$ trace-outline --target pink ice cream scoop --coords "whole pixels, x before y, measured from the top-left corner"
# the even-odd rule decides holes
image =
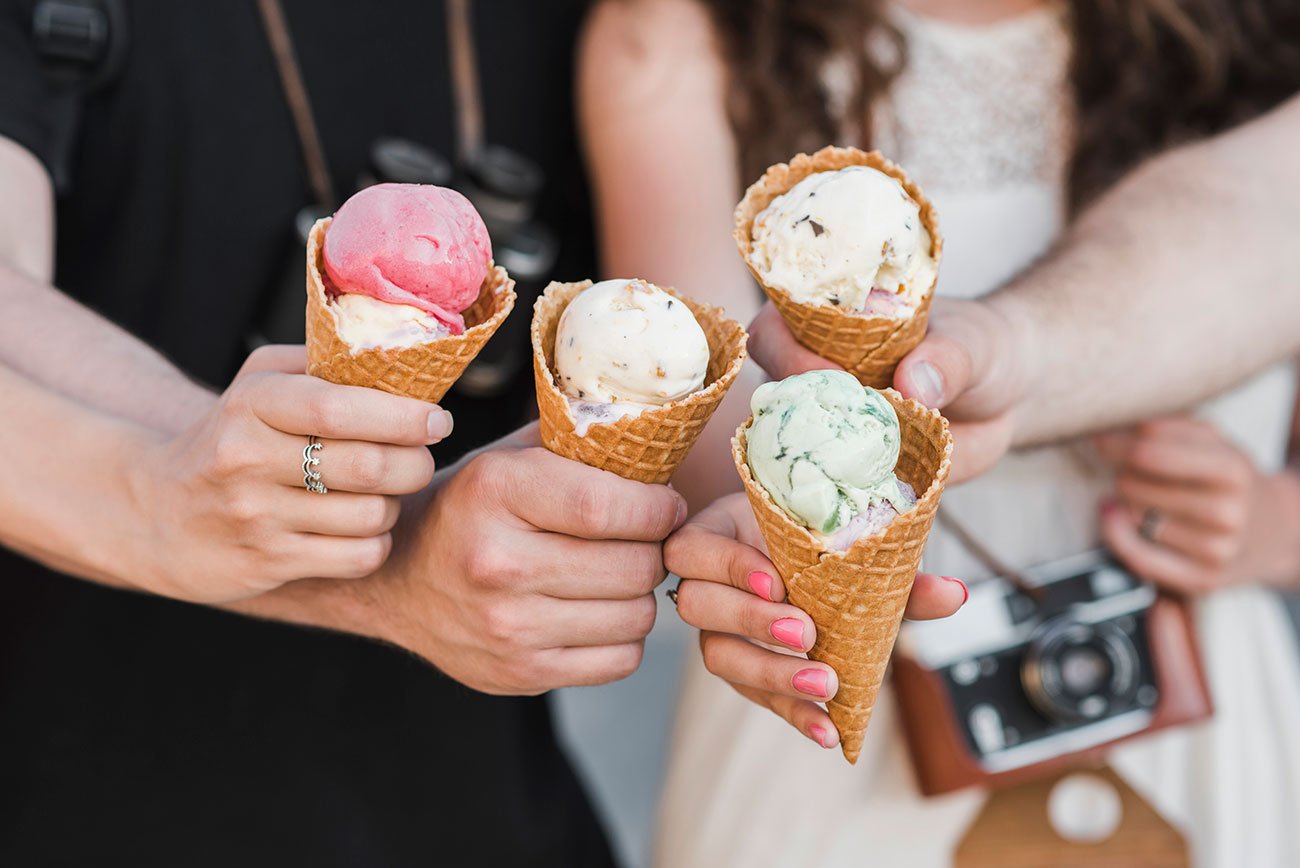
[[[409,305],[429,313],[447,326],[451,334],[461,334],[465,328],[462,312],[476,301],[492,255],[487,229],[479,214],[465,197],[453,190],[430,185],[408,184],[381,184],[365,188],[348,199],[336,213],[325,238],[323,255],[325,270],[338,293],[356,293],[389,303]]]

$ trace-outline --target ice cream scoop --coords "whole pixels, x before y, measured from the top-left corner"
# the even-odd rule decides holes
[[[323,262],[333,290],[341,296],[356,294],[391,304],[406,305],[425,312],[444,324],[451,335],[463,333],[465,325],[462,312],[476,301],[493,253],[485,223],[467,199],[456,191],[431,185],[405,184],[382,184],[365,188],[346,201],[334,217],[324,241]]]
[[[657,406],[681,399],[703,387],[711,353],[704,333],[689,307],[668,293],[642,280],[610,280],[594,284],[576,296],[566,307],[558,323],[554,357],[556,380],[562,392],[574,401],[602,403],[628,403]]]
[[[754,419],[746,431],[747,461],[755,480],[765,488],[777,505],[799,523],[820,534],[831,536],[876,506],[886,502],[900,514],[913,508],[916,499],[901,487],[894,473],[900,452],[901,436],[899,421],[893,406],[876,390],[863,386],[847,372],[825,370],[805,373],[760,386],[750,399]]]
[[[933,285],[938,268],[932,255],[932,239],[922,220],[919,206],[898,180],[870,166],[855,165],[809,175],[773,201],[754,219],[749,263],[765,285],[783,290],[799,303],[837,306],[846,310],[896,318],[910,316]]]

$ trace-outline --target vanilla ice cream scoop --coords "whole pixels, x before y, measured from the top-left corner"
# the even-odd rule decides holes
[[[705,335],[689,308],[671,295],[643,280],[610,280],[595,284],[576,296],[565,309],[558,324],[554,359],[559,388],[570,398],[582,402],[662,405],[685,397],[703,387],[711,352]]]
[[[910,316],[933,285],[938,268],[932,256],[932,239],[922,220],[919,207],[899,181],[884,172],[865,166],[851,166],[837,170],[811,174],[772,202],[754,221],[749,262],[765,285],[783,290],[799,303],[838,306],[847,310],[898,317]]]

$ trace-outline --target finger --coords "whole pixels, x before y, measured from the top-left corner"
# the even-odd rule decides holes
[[[304,490],[298,491],[286,491],[277,492],[275,512],[283,518],[284,526],[294,532],[343,537],[376,537],[387,533],[396,525],[400,512],[400,501],[397,497],[340,492],[332,492],[323,497]]]
[[[816,639],[816,629],[811,619],[805,612],[789,604],[768,602],[750,592],[708,581],[683,580],[677,590],[677,610],[683,620],[701,630],[740,635],[768,644],[778,645],[799,652],[806,652]]]
[[[309,453],[317,462],[309,468],[321,474],[321,481],[330,492],[340,491],[384,495],[403,495],[421,491],[432,481],[436,467],[430,451],[424,446],[393,446],[372,442],[323,440],[320,448]],[[276,468],[274,481],[295,488],[304,488],[305,461],[307,441],[302,437],[275,432],[276,436],[267,438],[259,450],[265,450],[264,462]]]
[[[1144,421],[1137,426],[1138,433],[1145,438],[1168,440],[1206,445],[1217,445],[1223,441],[1223,437],[1216,427],[1206,421],[1184,414],[1165,417]]]
[[[785,600],[785,587],[771,561],[757,549],[737,540],[736,518],[724,503],[715,503],[699,513],[669,537],[664,546],[665,568],[682,577],[726,584],[774,602]],[[746,507],[748,517],[752,522],[752,512]]]
[[[827,749],[837,747],[839,743],[839,735],[828,713],[813,701],[803,700],[733,684],[733,688],[744,697],[754,703],[770,710],[785,720],[819,746]]]
[[[1109,508],[1102,511],[1102,531],[1105,542],[1118,559],[1139,576],[1175,590],[1192,593],[1204,591],[1213,587],[1213,577],[1208,570],[1179,553],[1146,540],[1139,534],[1137,526],[1123,508]]]
[[[952,336],[931,332],[903,359],[895,370],[894,387],[902,394],[932,408],[943,408],[968,388],[971,382],[975,363],[968,345]]]
[[[1104,461],[1113,466],[1122,466],[1127,460],[1129,453],[1137,439],[1137,433],[1131,428],[1109,430],[1092,436],[1092,442],[1098,454]]]
[[[308,357],[305,345],[266,345],[253,351],[245,361],[236,376],[236,380],[256,373],[271,372],[290,374],[305,374]]]
[[[637,482],[563,458],[540,448],[530,448],[491,458],[488,482],[501,502],[510,512],[537,528],[591,540],[661,541],[685,519],[687,508],[684,499],[669,487]]]
[[[905,611],[905,617],[912,620],[930,620],[949,617],[957,612],[967,601],[969,594],[966,584],[956,577],[941,576],[918,572]]]
[[[652,628],[657,614],[657,602],[651,593],[634,600],[595,600],[563,601],[540,597],[536,603],[538,617],[533,627],[521,637],[528,646],[545,649],[599,646],[616,646],[642,641]]]
[[[594,686],[620,680],[633,674],[639,666],[644,654],[644,643],[637,642],[618,646],[557,648],[541,652],[538,656],[542,679],[547,689],[577,686]]]
[[[1225,450],[1212,448],[1200,443],[1139,437],[1130,449],[1124,467],[1172,483],[1195,485],[1220,486],[1231,484],[1235,477],[1232,472],[1236,465],[1226,459]]]
[[[705,666],[710,672],[734,684],[794,698],[823,702],[833,697],[838,689],[838,680],[833,670],[824,664],[762,648],[743,638],[719,633],[702,632],[700,640]]]
[[[450,433],[452,426],[450,414],[433,404],[368,388],[337,385],[314,377],[277,374],[262,374],[246,383],[246,399],[253,414],[271,427],[290,434],[311,435],[338,440],[357,440],[405,446],[427,445],[438,442]]]
[[[956,484],[977,477],[995,465],[1009,451],[1014,433],[1011,419],[1006,416],[999,416],[983,422],[950,423],[950,428],[953,438],[953,452],[949,483]]]
[[[841,366],[822,357],[799,343],[773,304],[768,301],[749,325],[749,339],[747,347],[752,358],[772,379],[782,379],[795,374],[824,369],[843,370]]]
[[[1177,519],[1171,518],[1158,525],[1154,537],[1149,541],[1162,548],[1170,550],[1212,571],[1223,570],[1239,552],[1235,534],[1212,530]]]
[[[279,555],[285,580],[313,577],[318,578],[353,579],[365,577],[375,572],[386,560],[392,549],[392,538],[390,533],[363,538],[349,538],[306,533],[289,534]]]
[[[1138,518],[1148,510],[1155,509],[1172,518],[1180,519],[1201,528],[1231,532],[1239,530],[1245,519],[1245,508],[1243,503],[1219,490],[1212,488],[1174,484],[1158,478],[1128,471],[1116,478],[1116,493]]]
[[[642,597],[653,592],[667,576],[662,559],[663,547],[656,543],[582,540],[558,534],[547,534],[545,542],[550,569],[536,572],[518,584],[519,589],[529,590],[558,599],[583,600],[627,600]]]

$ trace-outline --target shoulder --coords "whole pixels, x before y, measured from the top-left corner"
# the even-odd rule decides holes
[[[590,12],[579,43],[579,91],[586,109],[644,108],[644,104],[683,94],[701,95],[701,91],[720,91],[725,72],[718,52],[712,18],[703,3],[692,0],[600,0]]]

